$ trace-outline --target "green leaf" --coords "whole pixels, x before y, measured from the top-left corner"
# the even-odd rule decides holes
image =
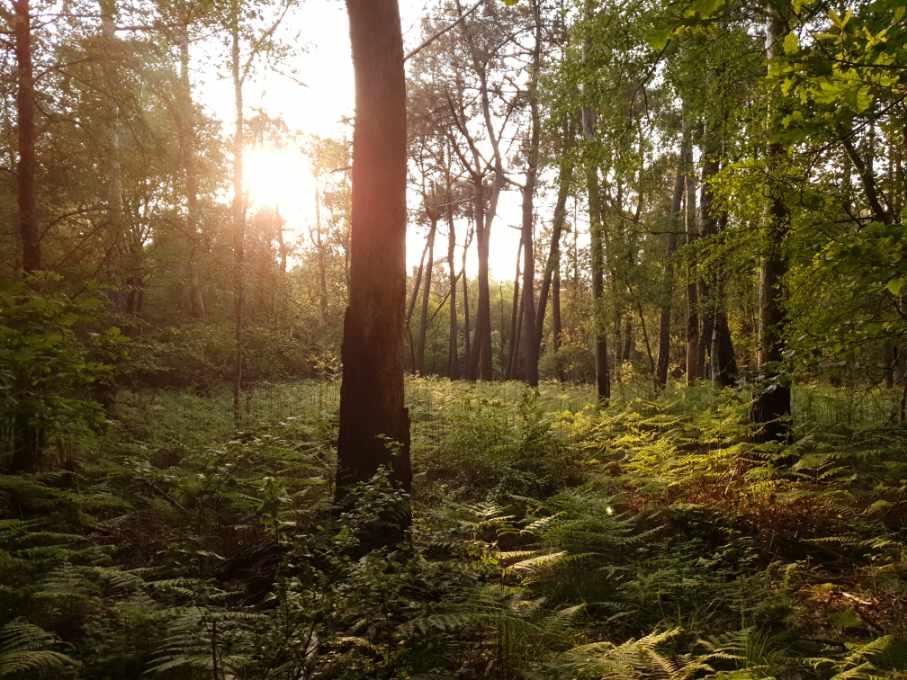
[[[799,40],[797,34],[791,30],[785,37],[783,43],[783,49],[785,54],[795,54],[799,49]]]
[[[907,276],[893,279],[887,283],[886,288],[893,296],[900,296],[901,294],[907,286]]]

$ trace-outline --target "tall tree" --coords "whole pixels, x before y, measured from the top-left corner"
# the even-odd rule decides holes
[[[521,237],[523,242],[523,271],[521,327],[518,349],[517,374],[531,386],[537,387],[539,379],[539,358],[540,340],[537,329],[535,299],[534,203],[539,165],[541,128],[542,124],[539,97],[539,84],[542,62],[542,40],[543,30],[540,0],[530,0],[529,4],[531,24],[533,28],[533,44],[530,57],[526,97],[529,107],[529,129],[527,133],[525,179],[521,189],[522,197]]]
[[[35,180],[36,166],[35,143],[35,97],[32,58],[32,30],[29,0],[14,0],[12,16],[4,10],[13,31],[15,45],[17,91],[16,100],[19,156],[16,174],[17,183],[18,229],[21,242],[21,269],[26,275],[42,269],[41,242],[36,200]]]
[[[409,454],[410,437],[409,416],[404,404],[403,349],[406,207],[406,91],[398,4],[396,0],[347,0],[356,90],[352,182],[351,266],[350,300],[345,319],[342,352],[343,370],[341,392],[336,494],[339,501],[345,500],[352,484],[370,479],[382,466],[389,470],[394,481],[406,492],[410,491],[412,476]],[[398,540],[409,521],[409,514],[403,514],[397,531],[386,533],[381,539],[387,543]]]
[[[786,150],[778,138],[782,116],[770,102],[768,120],[768,143],[766,149],[766,161],[770,187],[764,233],[764,251],[759,283],[760,305],[758,362],[760,373],[760,379],[752,410],[753,420],[757,429],[755,438],[765,441],[785,441],[790,438],[791,386],[783,367],[785,338],[784,277],[788,267],[784,253],[784,242],[788,231],[790,215],[784,198],[783,177]],[[768,65],[781,53],[783,42],[788,31],[786,22],[773,0],[768,0],[765,6],[766,18],[765,55]]]
[[[678,236],[682,223],[682,209],[684,190],[684,170],[689,154],[689,138],[686,134],[682,141],[671,202],[669,228],[667,240],[661,296],[661,307],[659,317],[659,338],[655,380],[656,384],[662,388],[666,387],[670,359],[671,323],[674,292],[674,259],[677,247]]]

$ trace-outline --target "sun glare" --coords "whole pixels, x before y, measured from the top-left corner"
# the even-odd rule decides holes
[[[293,148],[281,148],[273,146],[253,146],[246,148],[244,162],[244,186],[251,207],[262,210],[275,209],[286,219],[289,227],[300,228],[313,219],[315,196],[315,185],[309,160],[301,151]]]

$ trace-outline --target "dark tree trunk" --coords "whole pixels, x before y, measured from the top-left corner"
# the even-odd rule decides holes
[[[670,358],[671,322],[674,288],[674,256],[676,252],[678,235],[682,221],[681,211],[683,199],[684,183],[684,168],[687,161],[688,146],[685,139],[682,145],[671,204],[670,231],[667,241],[665,266],[662,293],[662,301],[659,322],[659,341],[655,383],[662,388],[666,387]]]
[[[789,379],[782,366],[786,322],[784,310],[784,297],[783,280],[787,267],[783,249],[789,223],[789,214],[784,200],[782,187],[774,183],[770,188],[769,206],[765,237],[765,249],[760,277],[759,378],[752,414],[756,429],[755,436],[758,441],[786,441],[790,440],[791,391]],[[766,6],[766,57],[769,64],[775,57],[788,29],[770,1]],[[769,177],[773,179],[784,160],[785,150],[782,144],[771,140],[766,149]],[[769,135],[774,134],[779,118],[774,111],[770,116]]]
[[[733,343],[728,323],[727,315],[724,309],[719,309],[714,321],[711,352],[712,360],[712,378],[716,385],[723,387],[730,387],[735,385],[737,380],[737,367]]]
[[[594,158],[587,158],[585,162],[586,166],[586,186],[588,198],[591,243],[590,248],[592,283],[595,370],[596,378],[596,393],[598,401],[603,405],[607,405],[610,399],[610,378],[607,353],[607,319],[604,304],[604,266],[602,208],[598,174]],[[585,109],[583,113],[584,125],[584,133],[588,141],[594,137],[594,125],[591,111]]]
[[[341,392],[336,494],[338,502],[346,501],[351,485],[371,478],[381,468],[387,468],[393,481],[408,493],[411,489],[410,438],[409,416],[404,404],[403,341],[405,289],[406,175],[406,95],[398,4],[396,0],[347,0],[356,88],[356,111],[353,149],[351,243],[351,280],[349,304],[345,318],[342,352],[343,370]],[[400,541],[410,521],[408,506],[374,542],[389,544]],[[387,438],[396,443],[389,447]]]
[[[21,269],[27,275],[42,268],[40,235],[37,212],[35,188],[36,159],[35,152],[35,122],[34,83],[32,59],[32,37],[30,17],[30,4],[28,0],[17,0],[12,3],[14,10],[13,21],[14,25],[17,80],[17,120],[19,157],[16,174],[17,182],[18,228],[22,251]]]
[[[625,320],[624,327],[623,340],[622,361],[632,361],[635,350],[635,337],[632,319],[628,316]]]
[[[18,0],[13,3],[14,12],[13,23],[17,76],[17,118],[19,158],[17,168],[18,228],[22,249],[21,270],[26,276],[41,269],[40,233],[38,228],[35,189],[36,160],[35,155],[34,86],[32,59],[30,9],[28,0]],[[35,414],[21,411],[15,415],[13,426],[13,448],[11,466],[12,472],[27,472],[36,470],[40,465],[43,446],[43,431],[34,421]]]
[[[518,377],[533,387],[537,387],[539,379],[538,365],[541,338],[537,328],[535,294],[534,210],[534,201],[536,189],[540,147],[541,117],[539,109],[538,82],[541,67],[542,41],[542,27],[539,0],[530,0],[529,5],[533,16],[534,30],[534,42],[526,95],[530,110],[530,126],[526,165],[525,183],[522,189],[522,216],[521,229],[523,244],[523,271],[522,304],[516,371]]]

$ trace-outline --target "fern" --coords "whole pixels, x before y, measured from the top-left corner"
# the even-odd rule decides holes
[[[52,634],[35,625],[20,621],[13,621],[0,628],[0,678],[28,673],[32,677],[51,676],[58,677],[77,666],[77,662],[54,648],[59,646],[59,640]]]
[[[675,628],[660,632],[653,632],[639,639],[631,639],[619,644],[608,642],[598,642],[581,645],[573,648],[564,653],[557,665],[584,677],[588,676],[608,680],[685,680],[692,677],[692,673],[708,668],[699,662],[688,662],[671,658],[659,649],[680,634],[680,629]]]

